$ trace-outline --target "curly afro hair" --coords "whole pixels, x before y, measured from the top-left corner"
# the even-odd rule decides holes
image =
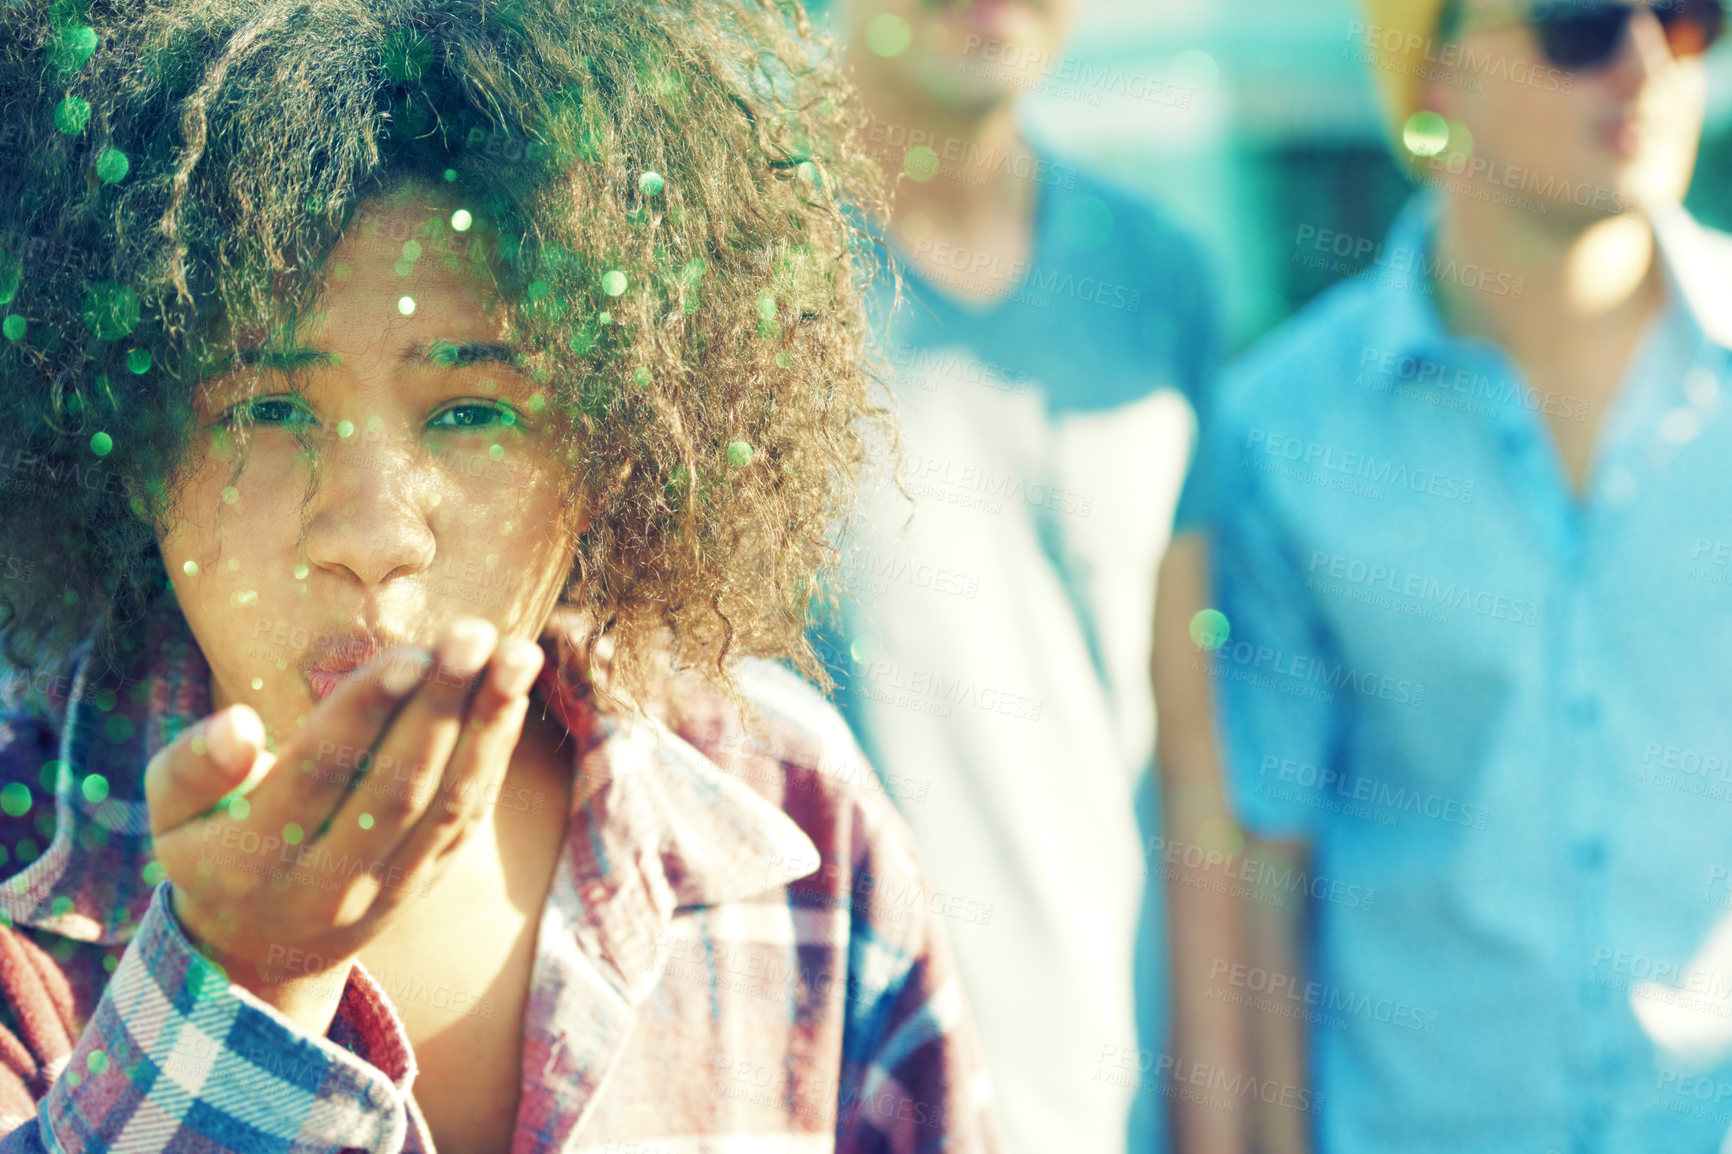
[[[561,603],[583,611],[610,640],[618,683],[629,686],[669,653],[728,684],[726,659],[743,652],[787,659],[821,684],[828,681],[805,636],[808,614],[836,555],[831,544],[886,415],[876,400],[862,304],[873,265],[854,209],[880,206],[879,174],[857,138],[835,48],[815,40],[798,2],[766,0],[11,0],[0,39],[0,449],[0,513],[11,557],[0,559],[0,628],[9,662],[30,668],[89,638],[112,664],[139,647],[133,626],[157,613],[169,588],[156,541],[175,511],[172,478],[195,442],[194,391],[241,351],[242,334],[289,325],[313,308],[323,266],[361,203],[411,180],[454,191],[489,219],[514,362],[541,386],[579,465],[571,485],[590,510]]]

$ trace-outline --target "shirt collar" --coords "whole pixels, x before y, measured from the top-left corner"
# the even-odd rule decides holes
[[[1427,271],[1442,203],[1434,192],[1420,191],[1406,202],[1392,225],[1372,272],[1392,288],[1380,297],[1380,336],[1385,350],[1421,354],[1467,343],[1444,328]],[[1679,205],[1668,205],[1650,211],[1662,265],[1672,297],[1699,330],[1724,349],[1732,349],[1732,293],[1725,287],[1732,283],[1732,238],[1705,228]]]
[[[708,687],[684,682],[673,722],[602,706],[586,684],[556,677],[550,663],[538,686],[550,712],[574,737],[572,803],[556,891],[574,894],[578,903],[568,913],[574,935],[625,990],[640,985],[654,962],[641,950],[646,932],[658,938],[674,909],[736,900],[780,887],[818,868],[818,851],[792,818],[736,776],[759,753],[735,709]],[[127,939],[145,912],[162,873],[152,858],[142,776],[149,758],[210,710],[207,664],[179,612],[170,609],[152,618],[125,669],[102,669],[86,644],[66,663],[71,672],[46,683],[36,724],[58,726],[58,751],[53,770],[54,833],[47,850],[0,888],[0,917],[78,940],[109,942]],[[569,625],[552,627],[542,642],[555,648],[575,643]]]

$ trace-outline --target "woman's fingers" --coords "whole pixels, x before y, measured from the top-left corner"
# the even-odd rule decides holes
[[[265,734],[261,720],[251,707],[239,703],[214,714],[190,728],[152,757],[145,771],[145,794],[154,837],[207,813],[228,794],[244,786],[264,750]]]
[[[320,845],[342,858],[342,848],[352,847],[372,865],[383,861],[429,808],[441,804],[438,795],[448,759],[456,746],[473,689],[486,669],[499,637],[492,624],[478,618],[462,618],[453,624],[438,644],[432,674],[380,737],[365,771],[320,834]]]
[[[420,647],[403,646],[391,649],[350,676],[316,707],[303,728],[280,751],[279,768],[264,778],[249,795],[250,821],[274,833],[293,823],[311,838],[367,766],[370,751],[379,741],[391,717],[420,695],[432,658]]]
[[[340,810],[327,837],[329,853],[359,855],[382,862],[374,878],[380,889],[398,892],[380,899],[395,904],[410,893],[418,892],[432,865],[480,822],[504,778],[527,712],[528,694],[542,665],[542,650],[533,641],[515,640],[503,643],[487,668],[452,747],[440,760],[438,777],[422,788],[416,818],[395,831],[390,840],[372,836],[379,828],[378,816],[365,807],[377,803],[361,783]],[[362,814],[373,814],[373,829],[364,828]]]

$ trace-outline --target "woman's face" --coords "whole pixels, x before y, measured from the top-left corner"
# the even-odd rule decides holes
[[[365,204],[327,263],[319,312],[289,337],[264,337],[248,346],[257,367],[237,369],[210,380],[197,399],[200,427],[196,448],[174,482],[176,520],[159,540],[181,609],[210,665],[215,708],[242,701],[257,709],[275,740],[286,738],[345,674],[393,643],[431,645],[454,618],[470,614],[493,621],[503,637],[537,637],[566,582],[582,513],[562,504],[572,466],[556,443],[547,393],[509,363],[500,344],[508,327],[488,263],[471,263],[467,249],[492,251],[492,235],[445,190],[416,185],[403,194]],[[251,412],[244,438],[231,431],[237,405]],[[249,373],[262,373],[256,394],[244,400],[243,386]]]

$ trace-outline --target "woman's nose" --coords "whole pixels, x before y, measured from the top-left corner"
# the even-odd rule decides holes
[[[434,486],[408,453],[377,439],[362,439],[359,443],[320,454],[316,461],[305,548],[309,561],[323,569],[345,572],[367,588],[430,568],[435,554],[435,537],[428,519]]]

